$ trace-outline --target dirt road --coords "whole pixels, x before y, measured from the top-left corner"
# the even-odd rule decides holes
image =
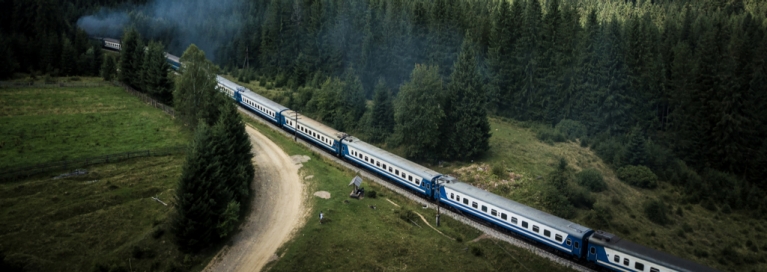
[[[232,238],[232,243],[221,250],[203,271],[260,271],[269,261],[281,245],[289,240],[292,232],[303,224],[305,217],[303,184],[298,174],[298,166],[291,157],[265,136],[251,127],[245,126],[249,135],[255,156],[254,163],[256,170],[256,181],[253,186],[255,194],[251,213],[247,216],[246,221],[241,227],[241,231]]]

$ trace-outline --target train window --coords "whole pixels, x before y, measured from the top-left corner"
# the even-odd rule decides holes
[[[483,205],[482,204],[481,209],[483,212],[487,212],[487,207]]]
[[[497,211],[493,209],[491,211],[491,215],[496,216],[498,216]]]
[[[384,163],[382,167],[385,171],[387,168],[387,167]]]
[[[377,163],[376,161],[376,166],[381,167],[381,164],[379,160]]]
[[[559,242],[562,242],[563,239],[561,235],[557,234],[555,236],[555,240]]]
[[[398,169],[395,169],[395,174],[398,175],[400,174]]]
[[[365,155],[364,159],[367,163],[368,160],[368,157],[366,156]]]
[[[519,223],[518,222],[516,217],[512,217],[511,219],[511,223],[515,224]]]
[[[477,202],[472,202],[472,207],[476,209],[477,207],[478,209],[478,205]]]
[[[371,164],[375,164],[375,160],[371,158],[370,161]]]
[[[644,265],[641,263],[636,262],[635,265],[635,269],[640,270],[638,271],[643,271],[644,269]]]
[[[660,270],[656,268],[652,267],[650,268],[650,272],[660,272]]]
[[[579,242],[575,241],[577,242],[574,242],[574,246],[576,249],[579,248]]]
[[[537,233],[539,232],[539,227],[535,225],[533,225],[533,231]]]
[[[507,215],[505,213],[501,213],[501,219],[506,220],[507,220]]]
[[[454,199],[454,195],[452,192],[450,195],[450,199]]]
[[[628,266],[630,262],[631,261],[627,258],[624,258],[624,262],[623,260],[624,265]]]
[[[408,175],[408,180],[412,182],[413,181],[412,176]]]
[[[619,255],[615,255],[614,258],[614,262],[619,263],[620,263],[620,259]]]
[[[465,198],[464,197],[463,202],[464,204],[468,205],[469,204],[469,200]]]
[[[522,221],[522,227],[527,228],[528,228],[528,223],[526,221]]]
[[[544,236],[549,237],[551,236],[551,232],[549,230],[545,230],[544,228]]]
[[[456,201],[460,201],[460,199],[461,199],[459,195],[456,195]]]
[[[421,184],[420,180],[417,180],[415,181],[416,185],[420,186]]]
[[[571,239],[567,239],[566,241],[566,245],[570,246],[572,243],[571,244]]]
[[[389,172],[393,172],[393,171],[392,167],[389,167]]]
[[[596,250],[595,247],[591,247],[590,250],[590,254],[596,254]]]
[[[406,178],[406,174],[403,172],[401,175],[401,176],[404,180]]]

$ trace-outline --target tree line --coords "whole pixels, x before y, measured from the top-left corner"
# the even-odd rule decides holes
[[[110,80],[116,73],[118,80],[140,91],[151,95],[160,101],[166,104],[172,105],[174,101],[173,93],[174,87],[171,66],[166,62],[165,49],[162,43],[153,41],[149,41],[148,46],[134,27],[126,31],[121,40],[121,49],[119,61],[116,66],[112,64],[113,60],[107,59],[102,70],[102,75],[106,80]],[[119,68],[119,75],[115,69],[115,67]]]
[[[552,128],[572,125],[586,129],[580,139],[616,168],[634,164],[649,168],[662,179],[675,181],[706,198],[743,198],[757,186],[764,190],[767,158],[767,113],[762,105],[766,103],[767,7],[759,1],[606,1],[586,0],[572,2],[555,0],[477,1],[320,0],[310,1],[277,0],[244,3],[250,14],[239,35],[229,44],[222,65],[242,79],[273,79],[275,87],[286,87],[294,92],[282,101],[292,108],[302,109],[344,130],[356,122],[358,128],[387,131],[386,117],[362,118],[353,102],[360,99],[328,90],[361,85],[360,93],[366,98],[387,99],[376,94],[384,82],[393,98],[396,123],[391,143],[404,146],[416,158],[449,158],[445,146],[402,127],[403,122],[417,122],[424,130],[437,131],[444,137],[464,130],[452,131],[441,122],[419,120],[424,116],[441,116],[435,105],[445,114],[452,81],[465,41],[472,44],[483,108],[492,114],[545,124]],[[422,100],[405,92],[419,84],[429,84]],[[414,79],[435,68],[439,79],[426,82]],[[419,102],[419,111],[405,111],[409,105],[398,105],[397,101]],[[740,188],[725,197],[728,186]],[[344,122],[338,115],[351,114]],[[370,138],[380,140],[379,132]]]

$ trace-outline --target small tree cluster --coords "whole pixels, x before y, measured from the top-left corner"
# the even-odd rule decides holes
[[[148,93],[161,101],[161,102],[170,104],[173,100],[172,94],[173,88],[173,82],[170,76],[171,69],[166,60],[163,44],[156,42],[150,42],[147,46],[136,29],[131,28],[126,31],[121,41],[121,54],[119,64],[119,70],[118,79],[122,82],[135,88],[140,91]],[[102,75],[105,79],[111,79],[111,73],[114,72],[109,63],[105,63]]]
[[[231,234],[236,228],[240,220],[242,204],[248,202],[249,186],[254,177],[252,162],[251,144],[235,105],[223,94],[217,91],[217,86],[198,81],[200,88],[207,86],[212,89],[192,91],[177,89],[177,99],[185,102],[197,99],[206,101],[208,107],[199,108],[198,111],[209,111],[197,114],[200,118],[192,145],[189,150],[175,197],[176,205],[176,213],[173,218],[172,227],[177,243],[181,250],[188,252],[195,252]],[[197,62],[207,62],[203,53],[193,46],[187,52],[200,58],[184,55],[189,62],[185,62],[185,66],[199,68],[204,66]],[[195,74],[201,78],[182,78],[178,87],[195,86],[194,82],[184,82],[184,80],[210,79],[209,71],[215,72],[215,68]],[[182,103],[178,105],[189,106],[189,104]],[[193,95],[200,95],[197,97],[188,97]]]
[[[600,192],[606,189],[607,185],[604,180],[602,174],[596,169],[592,168],[588,168],[576,174],[576,180],[578,184],[588,189],[593,192]]]
[[[657,187],[658,181],[658,177],[648,168],[644,166],[637,166],[629,165],[618,169],[617,174],[618,178],[623,181],[633,186],[649,189],[653,189]]]
[[[664,203],[659,200],[651,200],[644,204],[644,212],[648,219],[657,224],[661,225],[665,225],[671,222],[670,218],[667,216],[668,212],[668,209]]]

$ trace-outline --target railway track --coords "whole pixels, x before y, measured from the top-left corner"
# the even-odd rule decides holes
[[[450,217],[458,221],[471,226],[491,237],[508,243],[527,250],[539,256],[575,270],[585,272],[592,271],[596,271],[593,266],[586,262],[582,263],[579,261],[559,255],[544,247],[539,246],[534,242],[528,241],[510,232],[496,229],[495,227],[489,226],[474,218],[454,211],[446,206],[441,206],[440,215]],[[375,174],[369,172],[323,150],[298,137],[297,142],[303,145],[311,150],[340,165],[353,171],[358,172],[360,176],[364,177],[428,208],[433,209],[438,208],[436,204],[386,180]],[[253,119],[265,125],[289,138],[293,138],[293,134],[262,118],[238,105],[238,110]]]

